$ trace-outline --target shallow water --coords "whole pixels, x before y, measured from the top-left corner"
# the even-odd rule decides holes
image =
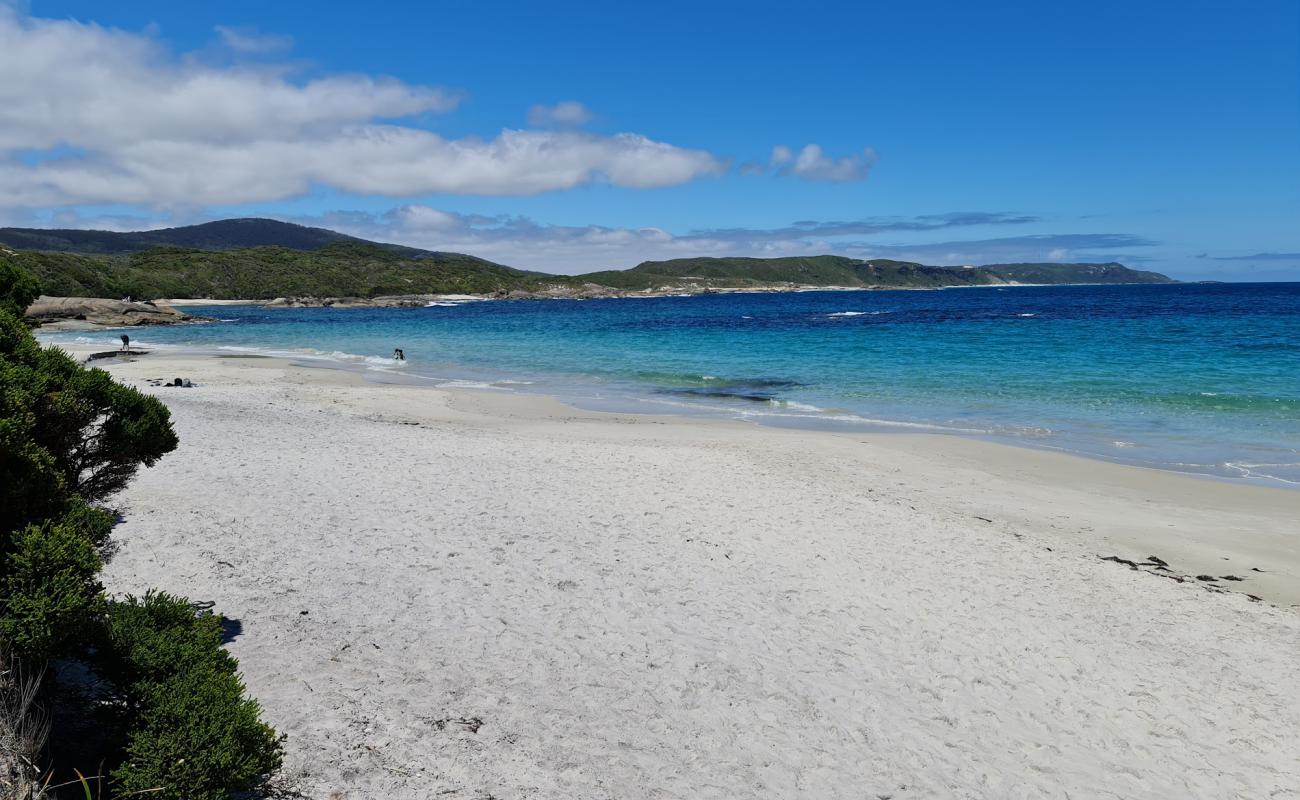
[[[1055,448],[1118,461],[1300,487],[1300,283],[978,288],[935,291],[820,292],[597,300],[441,303],[422,309],[274,309],[234,305],[193,310],[222,319],[221,323],[136,330],[139,344],[276,353],[320,364],[350,365],[390,379],[544,392],[591,408],[717,415],[783,425],[952,432]],[[86,339],[114,344],[118,332],[44,336],[51,341]],[[405,349],[404,364],[388,358],[395,346]]]

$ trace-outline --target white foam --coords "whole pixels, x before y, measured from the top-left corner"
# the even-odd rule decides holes
[[[397,368],[406,368],[407,361],[390,357],[366,356],[362,358],[363,362],[369,365],[373,368],[384,368],[388,369]]]
[[[788,409],[815,413],[818,414],[825,414],[825,409],[814,405],[788,400],[774,400],[770,401],[775,406]]]
[[[673,400],[663,397],[636,396],[629,398],[641,403],[681,408],[696,411],[709,411],[743,419],[768,418],[814,417],[821,420],[856,423],[882,428],[887,428],[984,435],[991,431],[933,424],[872,418],[845,412],[833,412],[814,406],[775,400],[769,402],[768,407],[773,410],[762,410],[758,407],[743,408],[710,404],[706,402]],[[775,410],[778,404],[806,412],[797,414]]]
[[[444,302],[433,301],[426,303],[425,307],[458,307],[463,303],[455,302]]]
[[[1038,314],[1034,313],[1020,313],[1016,315],[1023,318],[1028,317],[1034,317]]]
[[[438,388],[482,389],[487,390],[506,391],[503,387],[497,386],[490,383],[475,381],[454,379],[439,383]]]
[[[1265,467],[1300,467],[1300,464],[1283,463],[1279,464],[1256,464],[1225,462],[1224,467],[1237,472],[1241,478],[1248,478],[1265,479],[1291,485],[1300,486],[1300,481],[1286,479],[1262,470]]]

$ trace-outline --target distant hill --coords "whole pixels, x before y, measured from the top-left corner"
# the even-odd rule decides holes
[[[945,267],[885,259],[864,260],[832,255],[776,258],[694,258],[645,262],[631,269],[602,271],[575,276],[555,276],[515,269],[468,255],[372,242],[332,231],[266,219],[231,219],[184,227],[128,233],[100,231],[0,228],[0,251],[37,276],[46,295],[119,298],[200,297],[238,299],[266,299],[285,296],[325,297],[449,293],[538,293],[548,296],[592,296],[630,291],[695,291],[726,288],[846,287],[859,288],[929,288],[1027,283],[1164,283],[1172,280],[1158,273],[1133,270],[1119,264],[999,264],[980,267]]]
[[[1056,263],[1025,263],[984,265],[981,269],[1009,281],[1031,284],[1060,284],[1067,283],[1090,284],[1130,284],[1175,283],[1173,279],[1156,272],[1131,269],[1117,262],[1099,264],[1089,263],[1060,264]]]
[[[866,288],[870,287],[927,288],[1024,283],[1051,284],[1091,283],[1167,283],[1173,280],[1157,273],[1132,270],[1120,264],[1007,264],[978,267],[942,267],[885,259],[863,260],[837,256],[815,256],[762,259],[734,257],[677,259],[668,261],[645,262],[628,270],[599,272],[578,276],[579,280],[631,290],[639,290],[668,286],[698,286],[716,288],[741,288],[780,284]]]
[[[188,226],[136,232],[120,232],[66,229],[0,228],[0,244],[17,249],[111,255],[132,254],[160,247],[188,248],[197,250],[220,251],[260,247],[280,247],[305,251],[315,251],[338,242],[367,243],[413,256],[430,252],[404,246],[371,242],[329,230],[261,218],[242,218],[217,221]]]

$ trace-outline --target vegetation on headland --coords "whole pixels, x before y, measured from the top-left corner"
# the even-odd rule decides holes
[[[348,296],[369,297],[394,294],[455,293],[488,294],[530,284],[530,274],[467,255],[435,253],[415,259],[374,244],[338,242],[310,251],[271,247],[213,251],[170,248],[157,248],[127,255],[105,256],[16,250],[9,258],[38,278],[44,295],[150,299],[173,297],[199,297],[219,299],[267,299],[284,296]]]
[[[753,258],[734,257],[681,259],[643,263],[626,271],[608,271],[578,276],[584,281],[627,289],[640,289],[669,285],[721,288],[758,288],[784,285],[850,287],[857,288],[931,288],[1026,283],[1064,284],[1069,283],[1168,283],[1171,279],[1157,273],[1132,270],[1119,264],[1014,264],[977,267],[939,267],[910,262],[882,259],[863,260],[837,256],[824,255],[811,257]]]
[[[1019,283],[1160,283],[1172,281],[1159,273],[1132,270],[1120,264],[1007,264],[978,267],[945,267],[885,259],[864,260],[831,255],[776,258],[695,258],[647,262],[626,270],[609,270],[573,276],[548,275],[511,268],[469,255],[430,251],[365,241],[326,230],[256,219],[230,220],[167,230],[130,233],[0,228],[0,245],[10,248],[7,257],[36,276],[46,295],[149,299],[175,297],[226,299],[270,299],[280,297],[361,297],[459,293],[485,295],[589,296],[625,292],[725,289],[778,289],[796,287],[931,288]]]
[[[245,697],[235,661],[221,646],[221,618],[197,615],[189,600],[160,593],[122,600],[109,599],[98,580],[115,517],[104,504],[144,466],[153,464],[178,445],[167,408],[158,400],[116,382],[103,370],[83,368],[59,348],[41,348],[15,313],[35,296],[35,280],[0,262],[0,796],[29,799],[54,796],[63,784],[65,796],[121,797],[142,795],[173,800],[219,800],[254,788],[281,763],[281,739],[260,720],[257,702]]]

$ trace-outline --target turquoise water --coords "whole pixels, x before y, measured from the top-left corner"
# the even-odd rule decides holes
[[[933,291],[821,292],[574,301],[465,302],[418,309],[268,309],[250,306],[201,307],[194,312],[222,318],[219,323],[133,330],[130,335],[141,344],[290,354],[307,363],[363,369],[377,379],[478,386],[501,391],[545,392],[591,408],[725,416],[778,425],[947,432],[1065,450],[1107,459],[1282,485],[1300,485],[1300,284],[1020,287]],[[53,335],[50,340],[77,338],[114,343],[120,332]],[[409,359],[400,365],[387,356],[401,346]]]

